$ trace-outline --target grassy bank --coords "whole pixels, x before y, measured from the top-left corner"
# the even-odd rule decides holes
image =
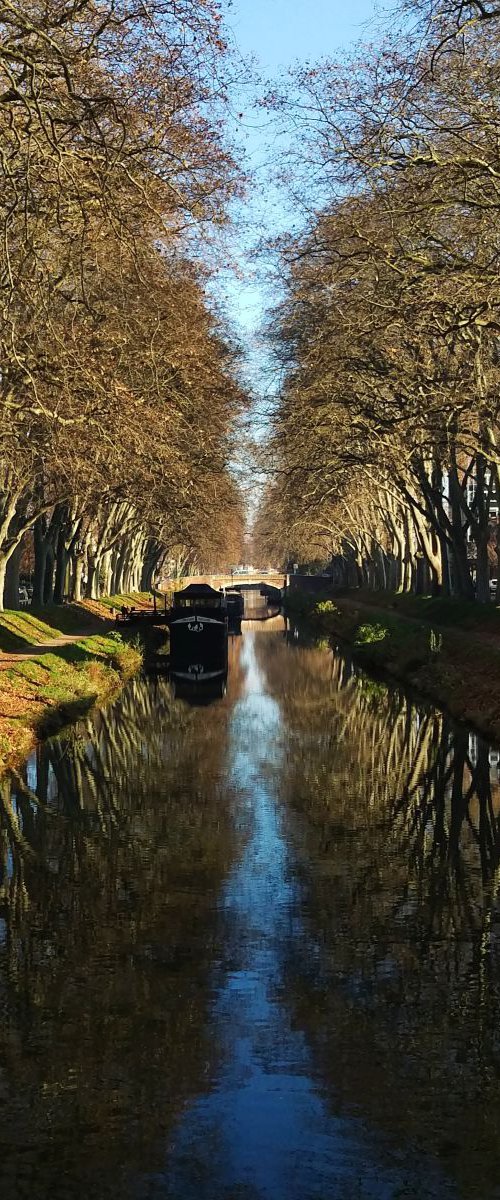
[[[458,719],[469,722],[487,735],[500,740],[500,611],[493,606],[484,606],[426,597],[396,596],[357,592],[333,597],[314,597],[292,593],[287,600],[288,614],[307,621],[323,636],[347,641],[357,660],[368,668],[384,671],[412,685],[447,709]]]
[[[112,696],[126,679],[139,669],[142,659],[141,651],[115,631],[107,604],[83,602],[78,604],[0,613],[0,770],[23,759],[37,741],[83,715],[94,705]]]

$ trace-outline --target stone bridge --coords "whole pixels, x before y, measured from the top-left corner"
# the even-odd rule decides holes
[[[179,580],[163,579],[159,585],[158,591],[169,592],[183,588],[192,583],[206,583],[218,590],[220,587],[250,589],[268,586],[272,588],[282,589],[287,586],[288,578],[282,573],[268,573],[257,572],[250,574],[239,574],[201,575],[185,576]]]

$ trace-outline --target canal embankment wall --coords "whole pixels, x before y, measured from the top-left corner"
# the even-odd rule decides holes
[[[488,736],[500,741],[500,611],[494,607],[430,597],[401,596],[357,590],[338,594],[330,587],[308,589],[296,584],[287,590],[284,603],[287,615],[294,620],[306,622],[322,636],[348,645],[357,661],[369,670],[382,671],[415,688],[449,711],[456,718],[467,722]]]

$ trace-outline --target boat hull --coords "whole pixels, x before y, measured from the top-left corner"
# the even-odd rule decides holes
[[[227,656],[227,638],[228,628],[225,616],[221,619],[206,615],[201,612],[192,611],[188,614],[172,618],[170,622],[170,649],[171,661],[178,659],[190,663],[209,663],[213,659],[218,660]]]

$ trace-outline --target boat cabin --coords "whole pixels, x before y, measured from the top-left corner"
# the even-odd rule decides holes
[[[226,590],[226,601],[229,613],[243,618],[244,610],[244,598],[240,591],[234,590]]]
[[[224,593],[218,591],[206,584],[190,584],[183,590],[175,593],[173,599],[173,607],[174,611],[181,609],[201,611],[212,608],[218,610],[226,610],[227,606]]]

